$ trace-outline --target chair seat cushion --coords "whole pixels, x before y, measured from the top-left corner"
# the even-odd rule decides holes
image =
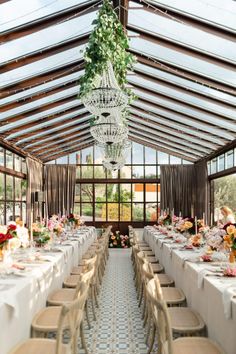
[[[74,267],[72,268],[71,273],[73,275],[78,275],[83,273],[85,269],[85,266],[84,265],[80,265],[76,267]]]
[[[162,272],[164,268],[163,267],[163,266],[158,263],[152,263],[148,260],[150,259],[148,257],[147,259],[151,266],[154,273],[158,273]]]
[[[56,332],[58,328],[58,326],[61,310],[61,306],[52,306],[43,309],[36,314],[32,322],[32,328],[37,331],[42,332]],[[82,321],[83,315],[83,311],[79,309],[78,315],[80,320],[81,319]],[[65,329],[67,326],[67,321],[65,321]]]
[[[170,314],[171,327],[174,332],[183,333],[192,333],[200,331],[204,329],[205,325],[202,319],[199,314],[195,311],[189,308],[185,307],[172,307],[168,308],[169,316]]]
[[[50,294],[49,295],[47,299],[47,303],[50,305],[60,306],[61,305],[69,302],[69,303],[73,301],[75,298],[76,293],[76,289],[66,288],[62,288],[64,289],[57,290]]]
[[[207,338],[201,337],[186,337],[182,338],[179,338],[173,341],[173,354],[224,354],[221,348],[215,343]]]
[[[141,252],[142,251],[152,251],[152,250],[148,245],[146,246],[139,246]]]
[[[74,274],[69,276],[64,280],[63,285],[67,288],[76,288],[77,285],[81,278],[81,275],[79,274]]]
[[[51,339],[50,339],[33,338],[26,341],[19,345],[10,352],[10,354],[55,354],[56,346],[56,341]],[[60,353],[65,354],[69,353],[68,348],[66,345],[62,345],[61,348],[62,349]]]
[[[150,256],[155,257],[155,253],[154,255],[153,251],[145,251],[147,250],[143,251],[145,255],[146,256]]]
[[[159,280],[161,286],[164,287],[162,286],[167,286],[174,285],[174,281],[171,277],[166,274],[157,274],[157,276]],[[156,272],[156,266],[158,265],[154,264],[151,264],[152,269],[154,273],[159,273],[158,272],[158,271]]]
[[[164,287],[162,290],[163,295],[164,299],[165,300],[167,304],[179,304],[185,301],[185,296],[182,290],[178,288],[172,287]]]
[[[152,256],[146,256],[147,261],[150,263],[158,263],[158,259],[157,261],[156,258]]]

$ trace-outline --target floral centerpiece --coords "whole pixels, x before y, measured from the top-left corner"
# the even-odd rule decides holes
[[[230,251],[229,261],[232,262],[236,261],[235,260],[236,252],[236,224],[233,224],[229,223],[225,225],[224,225],[223,229],[226,231],[226,235],[222,238],[224,238],[224,247],[228,250]]]
[[[130,241],[128,236],[126,235],[121,235],[119,230],[114,233],[116,234],[110,233],[109,242],[109,247],[112,248],[126,248],[130,247]]]
[[[0,249],[2,250],[8,244],[9,240],[10,240],[17,236],[16,230],[17,226],[14,224],[10,224],[7,226],[0,226]]]
[[[47,243],[50,239],[50,233],[48,228],[46,227],[45,227],[44,223],[33,223],[32,225],[33,237],[35,241],[37,246],[42,246]]]
[[[195,222],[194,218],[184,218],[177,223],[176,226],[177,231],[181,232],[182,233],[187,233],[191,235],[194,235],[196,232]],[[197,222],[197,233],[201,232],[203,230],[204,224],[203,220],[202,219],[198,219]]]
[[[77,227],[82,225],[83,223],[83,222],[79,215],[78,215],[71,213],[67,216],[67,218],[68,222],[76,224],[74,225],[77,226]]]
[[[223,228],[213,227],[213,228],[208,230],[204,235],[206,240],[206,245],[213,251],[221,251],[224,247],[224,237],[226,233],[226,232]]]
[[[170,214],[163,214],[165,215],[161,215],[158,219],[158,224],[161,225],[166,226],[171,225],[172,222]]]
[[[49,231],[52,232],[54,232],[58,237],[64,230],[63,225],[59,219],[57,215],[52,215],[50,219],[49,218],[47,226]]]

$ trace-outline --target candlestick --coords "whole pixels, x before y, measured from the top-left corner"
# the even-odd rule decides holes
[[[205,212],[203,212],[203,220],[204,226],[206,224],[205,221]]]
[[[213,226],[213,213],[211,211],[210,218],[210,226]]]
[[[197,236],[198,231],[197,233],[197,216],[195,216],[195,233]]]
[[[30,240],[32,246],[33,244],[33,212],[31,209],[31,215],[30,230]]]
[[[195,217],[194,216],[194,208],[192,203],[191,205],[191,218]]]
[[[179,213],[179,217],[183,216],[182,215],[181,210]]]
[[[169,213],[169,208],[167,208],[167,216]]]

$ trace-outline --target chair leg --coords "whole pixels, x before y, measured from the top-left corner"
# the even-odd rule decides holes
[[[148,353],[149,354],[152,352],[154,344],[155,338],[156,329],[154,324],[153,324],[151,333],[151,337],[149,346]]]
[[[94,295],[95,303],[97,307],[98,309],[99,307],[98,299],[97,295],[96,288],[94,285],[93,289]]]
[[[96,321],[96,317],[95,306],[95,302],[94,304],[95,301],[94,296],[94,292],[92,288],[91,291],[91,295],[92,309],[94,321]]]
[[[143,294],[144,290],[143,292],[144,288],[143,290],[144,287],[142,282],[141,286],[140,297],[139,301],[139,305],[138,306],[140,307],[142,303],[143,298]]]
[[[86,300],[85,309],[86,319],[88,326],[89,329],[91,329],[91,326],[89,316],[88,306],[88,302]]]
[[[89,354],[86,343],[84,333],[83,326],[83,322],[82,320],[80,327],[80,334],[82,346],[83,350],[84,348],[85,354]]]

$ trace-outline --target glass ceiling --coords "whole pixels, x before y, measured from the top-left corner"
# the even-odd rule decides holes
[[[236,119],[235,112],[235,108],[229,108],[221,104],[214,101],[207,100],[203,98],[199,98],[195,96],[190,93],[187,93],[181,90],[174,89],[167,85],[160,82],[155,82],[151,79],[146,79],[139,75],[129,77],[129,83],[137,85],[149,89],[156,93],[159,93],[168,97],[178,100],[183,101],[183,102],[206,110],[226,117],[231,119],[235,121]]]
[[[166,131],[167,128],[172,128],[176,130],[180,135],[185,134],[183,135],[190,134],[191,136],[195,136],[198,137],[201,142],[201,145],[204,145],[213,148],[217,148],[217,145],[224,145],[226,141],[222,139],[212,136],[201,131],[199,135],[199,130],[194,130],[194,128],[192,128],[184,124],[177,123],[168,119],[161,118],[160,116],[151,114],[150,112],[146,113],[143,112],[136,109],[131,108],[130,110],[131,114],[131,118],[128,119],[132,119],[132,115],[137,121],[140,117],[144,118],[142,123],[148,124],[147,119],[156,123],[162,124],[163,128],[159,126],[158,127],[159,130],[163,129]],[[145,109],[145,106],[142,105],[138,107]],[[192,139],[189,136],[188,139]],[[148,105],[146,109],[147,111],[148,107]],[[209,143],[209,141],[211,142],[213,143]]]
[[[232,47],[232,41],[225,39],[189,25],[170,19],[170,17],[165,17],[161,14],[157,12],[155,13],[151,11],[140,8],[129,9],[129,19],[128,24],[133,29],[137,28],[142,30],[144,32],[170,40],[201,52],[210,54],[218,58],[221,58],[230,62],[236,62],[236,47]],[[130,5],[132,8],[132,1]]]
[[[81,45],[81,46],[59,53],[37,61],[9,71],[0,75],[0,89],[16,83],[42,74],[72,63],[76,63],[83,58],[83,51],[86,45]]]
[[[199,74],[207,78],[210,78],[221,83],[224,83],[234,87],[236,84],[236,71],[228,68],[211,63],[206,60],[200,59],[196,57],[191,56],[177,50],[171,49],[163,45],[146,40],[139,37],[132,37],[130,40],[130,47],[135,53],[139,54],[141,53],[147,56],[174,66],[180,68],[184,69],[196,74]]]
[[[162,4],[167,9],[174,9],[178,13],[184,14],[190,17],[193,17],[201,21],[224,28],[234,31],[236,30],[236,24],[235,20],[236,12],[236,4],[231,0],[190,0],[157,0],[149,0],[149,2],[158,5]]]
[[[68,75],[62,77],[46,83],[41,85],[39,85],[30,89],[25,90],[15,94],[10,95],[4,98],[0,99],[0,106],[1,106],[24,99],[29,98],[37,94],[43,93],[44,92],[45,93],[53,89],[74,81],[76,81],[84,74],[84,70],[80,70],[79,72],[76,72],[72,74]]]
[[[40,122],[40,121],[31,127],[27,129],[21,130],[19,132],[8,135],[7,140],[14,139],[17,137],[19,138],[17,139],[21,139],[20,137],[28,133],[32,133],[33,132],[48,126],[49,127],[54,124],[57,123],[65,121],[68,119],[71,119],[76,117],[87,112],[89,116],[89,114],[85,108],[82,108],[82,109],[74,111],[74,112],[67,114],[65,114],[49,121],[44,122]],[[84,120],[88,119],[87,117],[85,118],[80,118],[81,123]],[[31,137],[30,137],[27,139],[31,139]]]
[[[150,75],[154,78],[160,80],[160,79],[178,86],[195,92],[208,97],[235,105],[236,105],[236,97],[220,91],[214,89],[191,81],[180,77],[170,73],[165,72],[137,62],[135,65],[135,70],[138,72]]]
[[[53,16],[55,13],[59,13],[67,9],[74,7],[78,8],[78,5],[83,5],[87,3],[89,4],[89,1],[77,0],[29,0],[11,0],[1,5],[0,18],[0,32],[7,31],[13,28],[23,26],[28,23],[31,23],[40,19]]]
[[[17,58],[27,55],[28,53],[37,52],[46,48],[50,48],[54,46],[75,38],[81,37],[83,35],[90,33],[93,27],[91,24],[96,17],[97,12],[93,12],[76,18],[48,28],[42,30],[29,35],[6,43],[1,46],[1,51],[0,64],[4,64],[4,63]]]
[[[140,144],[151,144],[157,148],[187,160],[196,161],[208,155],[219,148],[236,139],[235,109],[236,103],[236,46],[233,36],[236,31],[236,1],[228,0],[148,0],[142,1],[134,0],[129,2],[128,17],[127,29],[130,36],[130,50],[138,55],[134,73],[128,76],[128,81],[137,97],[136,101],[131,105],[129,122],[130,136],[133,140],[138,139]],[[83,52],[86,46],[85,41],[93,27],[92,23],[96,15],[100,0],[10,0],[0,5],[0,33],[1,41],[0,72],[0,113],[1,133],[5,141],[10,141],[27,152],[34,154],[44,161],[48,160],[48,156],[61,156],[67,152],[94,141],[89,132],[91,115],[77,98],[79,90],[78,80],[84,72]]]

